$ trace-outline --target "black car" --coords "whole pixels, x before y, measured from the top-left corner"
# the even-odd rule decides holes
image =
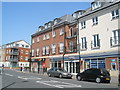
[[[82,80],[93,80],[97,82],[97,83],[104,82],[110,83],[111,78],[109,73],[106,69],[102,69],[93,68],[89,69],[88,69],[81,73],[78,73],[76,77],[77,79],[77,80],[81,81]]]
[[[52,68],[49,70],[48,70],[47,74],[49,77],[54,76],[61,78],[64,77],[68,78],[72,78],[72,77],[71,73],[69,73],[63,69],[62,68],[58,68],[54,67]]]

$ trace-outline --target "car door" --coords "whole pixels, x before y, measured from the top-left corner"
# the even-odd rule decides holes
[[[84,73],[83,78],[87,80],[91,78],[92,70],[93,69],[89,69],[87,70],[83,73],[83,75]]]

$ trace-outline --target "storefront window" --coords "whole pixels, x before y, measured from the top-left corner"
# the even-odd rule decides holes
[[[103,58],[104,59],[100,58],[102,59],[98,59],[98,68],[105,68],[105,59]]]
[[[96,59],[92,59],[91,62],[91,68],[97,68],[97,60]]]

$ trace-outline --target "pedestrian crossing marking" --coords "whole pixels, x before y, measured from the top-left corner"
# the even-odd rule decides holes
[[[51,80],[49,81],[35,81],[38,83],[44,84],[50,86],[58,88],[69,88],[72,87],[70,88],[74,87],[79,88],[83,86],[79,85],[78,85],[70,83],[63,82],[59,81]]]

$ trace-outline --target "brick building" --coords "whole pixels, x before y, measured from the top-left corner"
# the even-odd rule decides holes
[[[23,40],[18,40],[20,41],[16,41],[11,43],[6,44],[2,46],[2,50],[4,50],[4,53],[3,52],[2,55],[4,54],[4,57],[5,58],[1,58],[4,60],[0,60],[2,61],[3,64],[4,62],[5,67],[12,68],[17,68],[22,67],[23,64],[25,67],[29,67],[29,61],[28,61],[30,57],[30,46],[27,42]]]
[[[31,69],[38,72],[42,72],[44,66],[48,69],[52,67],[59,67],[63,68],[72,73],[73,73],[77,71],[78,73],[77,67],[74,72],[74,67],[78,66],[79,60],[78,63],[75,63],[69,62],[72,59],[72,57],[70,58],[67,56],[71,56],[73,54],[77,54],[77,37],[76,26],[76,22],[74,21],[74,17],[71,15],[65,15],[59,18],[54,19],[54,20],[47,23],[43,26],[39,26],[38,31],[34,34],[32,36],[32,58]],[[69,67],[68,64],[68,63],[69,63]]]

